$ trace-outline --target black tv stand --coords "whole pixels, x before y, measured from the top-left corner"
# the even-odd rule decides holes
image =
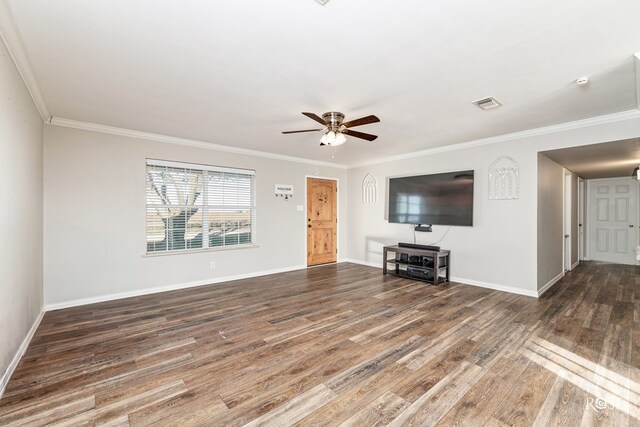
[[[397,247],[404,248],[422,249],[432,251],[440,251],[440,247],[438,246],[426,245],[411,243],[399,242]]]
[[[436,285],[450,281],[450,251],[441,249],[435,250],[403,246],[399,245],[383,246],[383,274],[389,274],[410,279],[422,281]],[[388,257],[388,252],[392,252],[396,255],[392,258]],[[421,245],[407,244],[414,246],[419,246]],[[388,268],[391,263],[392,268]]]

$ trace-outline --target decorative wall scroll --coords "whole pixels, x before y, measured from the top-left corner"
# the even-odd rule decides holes
[[[491,164],[489,172],[489,200],[511,200],[519,198],[519,167],[516,161],[510,157],[504,155],[499,157]]]
[[[362,184],[362,200],[363,204],[373,204],[377,203],[377,194],[378,192],[377,187],[377,183],[375,179],[372,175],[368,173],[364,178]]]

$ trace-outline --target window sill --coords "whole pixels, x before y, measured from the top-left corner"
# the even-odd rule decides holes
[[[215,252],[230,251],[246,249],[259,248],[259,245],[255,244],[248,244],[244,245],[240,245],[216,247],[208,248],[190,249],[175,251],[170,251],[147,253],[140,255],[144,258],[148,258],[159,257],[175,255],[181,255],[197,253],[206,253]]]

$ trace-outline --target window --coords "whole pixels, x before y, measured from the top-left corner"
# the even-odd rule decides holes
[[[252,245],[255,240],[255,171],[154,160],[147,160],[146,217],[146,237],[148,254],[245,245]]]

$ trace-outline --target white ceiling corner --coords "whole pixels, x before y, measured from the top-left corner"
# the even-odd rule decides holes
[[[593,179],[623,177],[630,177],[637,166],[640,158],[640,139],[634,138],[625,140],[545,151],[541,153],[584,179]]]
[[[418,157],[428,155],[486,145],[497,143],[517,140],[532,137],[573,130],[587,127],[613,123],[625,120],[640,119],[640,110],[636,109],[570,122],[516,132],[508,134],[455,144],[447,145],[425,150],[401,154],[394,156],[367,161],[349,165],[350,168],[362,167]]]
[[[347,165],[336,163],[319,161],[311,159],[300,158],[262,151],[252,150],[207,142],[174,137],[170,136],[115,127],[79,121],[57,117],[51,117],[48,123],[55,126],[77,129],[147,140],[213,150],[272,159],[343,169],[347,169]]]
[[[64,6],[48,0],[0,0],[0,31],[45,121],[51,116],[69,118],[65,125],[107,130],[176,143],[215,141],[209,148],[325,164],[353,166],[495,142],[602,118],[621,117],[640,106],[640,82],[637,48],[640,44],[640,3],[635,0],[543,0],[533,3],[496,0],[489,5],[471,0],[448,2],[357,0],[331,2],[330,7],[319,7],[310,1],[282,0],[282,7],[274,8],[272,3],[258,2],[249,10],[239,2],[195,2],[186,8],[183,2],[88,2],[84,0],[64,0]],[[348,143],[334,149],[320,148],[318,134],[281,135],[281,131],[311,128],[315,124],[299,113],[305,111],[322,112],[340,110],[350,119],[376,113],[382,122],[357,129],[380,136],[373,144],[349,137]],[[490,94],[505,104],[499,109],[481,112],[470,102]],[[329,59],[313,47],[335,42],[337,53]],[[589,75],[590,85],[577,88],[575,78]],[[344,28],[337,37],[327,36],[326,28]]]
[[[50,118],[50,114],[37,81],[33,72],[28,58],[18,32],[12,18],[11,12],[4,0],[0,0],[0,37],[4,43],[20,75],[26,86],[43,121],[47,122]]]

